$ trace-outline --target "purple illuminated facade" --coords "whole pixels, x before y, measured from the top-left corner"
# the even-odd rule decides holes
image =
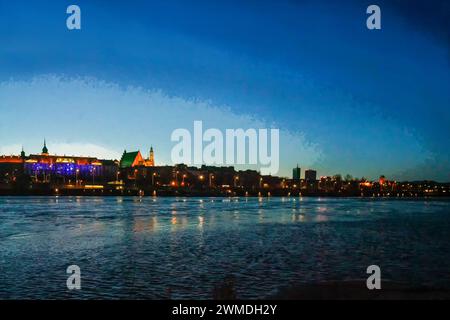
[[[22,150],[23,172],[33,178],[35,182],[51,182],[61,180],[67,183],[75,183],[75,184],[103,182],[112,180],[117,177],[119,165],[117,161],[109,160],[102,160],[92,157],[83,157],[50,155],[44,141],[44,146],[41,154],[31,154],[27,158]]]

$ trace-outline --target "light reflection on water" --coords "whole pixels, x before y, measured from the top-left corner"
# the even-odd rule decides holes
[[[450,202],[446,200],[433,201],[427,200],[409,201],[366,199],[303,198],[294,197],[274,198],[203,198],[73,197],[0,197],[0,298],[166,298],[169,288],[173,298],[212,298],[212,288],[229,275],[235,275],[238,296],[242,298],[263,298],[273,293],[280,287],[295,283],[307,283],[320,281],[360,279],[366,277],[365,271],[368,265],[379,264],[384,278],[404,282],[413,286],[425,284],[450,289],[450,235]],[[77,292],[66,291],[66,266],[78,264],[82,271],[82,290]]]

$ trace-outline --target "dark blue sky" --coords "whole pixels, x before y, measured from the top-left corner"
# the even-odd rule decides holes
[[[147,148],[151,144],[158,146],[163,154],[169,151],[170,138],[153,132],[160,130],[161,122],[153,119],[154,108],[180,108],[187,102],[207,103],[217,109],[273,125],[290,133],[281,144],[295,150],[282,156],[282,174],[287,174],[298,161],[301,166],[318,168],[319,174],[350,173],[356,176],[375,177],[380,174],[400,179],[422,179],[450,180],[450,102],[449,5],[444,1],[128,1],[0,1],[0,112],[0,146],[8,147],[24,144],[29,149],[36,149],[44,136],[56,145],[64,143],[95,144],[117,152],[127,148]],[[82,11],[82,31],[70,31],[65,27],[66,9],[69,4],[78,4]],[[366,7],[377,3],[382,9],[382,30],[371,31],[366,28]],[[78,120],[76,128],[64,126],[64,110],[69,109]],[[108,104],[108,95],[120,90],[123,101]],[[96,113],[87,118],[82,110],[89,105],[95,105]],[[195,118],[213,123],[214,113],[203,116],[200,111]],[[145,95],[158,89],[164,97],[162,101]],[[53,100],[58,87],[71,93]],[[193,125],[180,119],[173,128]],[[77,107],[72,100],[83,95]],[[173,97],[181,99],[184,103],[178,104]],[[120,113],[126,108],[131,114]],[[96,123],[107,126],[100,129]],[[161,161],[167,160],[161,153]]]

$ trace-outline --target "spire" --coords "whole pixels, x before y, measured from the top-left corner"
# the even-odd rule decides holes
[[[153,148],[151,145],[150,151],[148,163],[149,166],[155,166],[154,157],[154,153]]]
[[[26,156],[24,151],[24,147],[22,146],[21,154],[21,158],[24,159],[25,159]]]
[[[48,149],[46,145],[46,140],[44,137],[44,146],[42,150],[42,154],[44,155],[48,155]]]

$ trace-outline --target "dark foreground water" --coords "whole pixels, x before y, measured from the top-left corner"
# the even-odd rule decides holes
[[[436,288],[450,289],[450,200],[394,200],[307,198],[234,199],[216,198],[147,198],[119,197],[115,198],[51,197],[0,197],[0,298],[167,298],[170,290],[172,298],[212,298],[213,287],[223,282],[225,276],[234,276],[238,298],[264,298],[276,293],[278,288],[301,283],[314,283],[323,281],[365,279],[367,266],[374,264],[381,266],[382,279],[402,282],[411,287],[426,285]],[[66,285],[66,267],[73,264],[80,266],[82,277],[82,291],[68,291]]]

